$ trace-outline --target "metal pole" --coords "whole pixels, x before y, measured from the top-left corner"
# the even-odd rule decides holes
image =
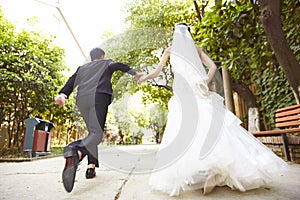
[[[59,3],[51,3],[45,2],[41,0],[34,0],[36,1],[47,5],[53,7],[57,9],[65,23],[72,36],[74,40],[81,52],[85,59],[87,60],[87,56],[85,54],[76,37],[68,23],[62,12],[60,8]]]

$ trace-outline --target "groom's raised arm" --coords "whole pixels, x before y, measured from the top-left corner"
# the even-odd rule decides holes
[[[110,69],[112,72],[113,73],[115,71],[121,71],[125,73],[127,73],[133,76],[138,80],[143,74],[141,73],[136,72],[136,71],[129,66],[121,62],[113,62],[109,64]]]

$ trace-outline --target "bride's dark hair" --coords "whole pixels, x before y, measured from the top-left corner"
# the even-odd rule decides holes
[[[188,31],[190,32],[190,28],[187,24],[183,22],[178,22],[180,23],[177,23],[173,29],[174,32],[175,28],[175,27],[179,25],[183,25],[188,27]]]

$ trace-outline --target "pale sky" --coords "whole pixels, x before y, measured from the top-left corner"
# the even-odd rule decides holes
[[[41,3],[40,1],[43,1],[52,4],[59,5],[62,12],[78,41],[86,56],[88,56],[90,50],[102,43],[101,35],[106,31],[110,31],[118,35],[126,27],[124,22],[126,14],[122,9],[125,3],[131,1],[129,0],[0,0],[0,4],[6,18],[10,21],[19,29],[29,29],[26,19],[37,16],[39,21],[39,25],[34,26],[33,30],[42,30],[44,33],[58,36],[55,43],[65,49],[66,53],[66,63],[71,68],[71,72],[84,63],[85,59],[64,22],[59,12],[55,7]]]

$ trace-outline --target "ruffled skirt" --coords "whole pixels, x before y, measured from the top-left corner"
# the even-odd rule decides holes
[[[197,98],[198,103],[199,119],[195,135],[183,151],[179,151],[174,155],[174,148],[167,149],[176,139],[182,131],[182,110],[179,102],[174,95],[170,100],[168,105],[169,109],[168,119],[163,138],[156,156],[156,165],[150,178],[149,183],[154,190],[159,190],[167,193],[171,196],[179,195],[181,191],[203,189],[205,194],[212,191],[215,186],[227,186],[233,189],[244,191],[266,186],[272,181],[272,176],[276,173],[280,173],[288,168],[288,164],[276,155],[240,125],[241,121],[223,106],[219,107],[224,115],[221,122],[215,119],[212,113],[213,105],[210,99],[205,99]],[[222,127],[217,134],[210,131],[211,128],[222,123]],[[206,148],[208,141],[210,142],[209,151],[203,156],[201,156],[201,149]],[[168,155],[172,156],[175,158],[166,162]],[[218,98],[216,94],[212,94],[212,98]],[[208,139],[213,136],[213,142]],[[189,123],[188,120],[183,123]]]

